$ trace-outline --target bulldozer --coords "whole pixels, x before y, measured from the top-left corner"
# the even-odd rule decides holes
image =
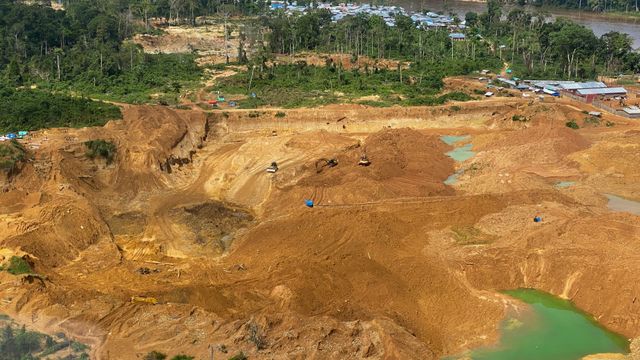
[[[318,173],[322,172],[325,167],[329,167],[330,168],[334,167],[338,165],[338,160],[335,158],[328,159],[322,158],[318,160],[317,160],[315,164],[316,172]]]
[[[150,297],[136,296],[132,296],[131,298],[131,302],[134,303],[146,303],[150,304],[155,305],[159,302],[158,301],[156,298]]]
[[[358,164],[360,166],[365,166],[365,167],[370,165],[371,163],[366,154],[363,154],[360,158]]]
[[[276,162],[275,161],[271,163],[271,165],[265,170],[269,173],[274,173],[278,171],[278,166]]]

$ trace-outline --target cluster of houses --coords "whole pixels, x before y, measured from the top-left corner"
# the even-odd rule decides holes
[[[419,25],[417,27],[430,28],[465,29],[465,20],[460,21],[449,16],[439,14],[432,12],[408,14],[406,10],[398,6],[391,6],[363,4],[343,4],[333,5],[329,3],[315,3],[315,8],[328,10],[332,16],[332,21],[336,22],[348,16],[354,16],[360,14],[379,16],[384,19],[385,23],[389,26],[395,26],[395,16],[399,14],[412,17],[410,18]],[[304,13],[312,9],[312,5],[299,5],[295,2],[289,3],[285,1],[271,1],[271,10],[284,10],[286,14],[290,15]]]
[[[542,80],[521,80],[515,77],[510,79],[503,77],[497,77],[497,80],[509,87],[523,91],[532,91],[538,93],[542,93],[553,96],[566,96],[576,100],[591,104],[595,101],[602,106],[601,102],[614,101],[618,101],[621,107],[614,110],[625,116],[633,118],[640,117],[640,108],[637,106],[623,106],[629,94],[627,90],[623,87],[609,87],[605,83],[597,81],[578,82],[574,81]]]
[[[0,135],[0,142],[2,142],[17,139],[22,139],[26,136],[28,135],[28,131],[19,131],[16,133],[9,133],[4,135]]]

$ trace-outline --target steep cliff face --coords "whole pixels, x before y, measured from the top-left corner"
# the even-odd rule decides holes
[[[7,192],[9,188],[9,183],[13,177],[14,177],[20,172],[29,156],[27,149],[20,143],[14,140],[12,141],[8,141],[0,142],[0,190],[3,192]]]
[[[36,265],[46,272],[48,268],[61,266],[76,258],[80,252],[103,241],[113,244],[113,234],[104,219],[116,205],[115,200],[128,202],[140,194],[166,187],[172,177],[157,164],[186,165],[206,138],[208,128],[206,116],[201,113],[175,111],[165,107],[140,106],[124,109],[124,120],[111,122],[102,128],[66,129],[52,129],[36,133],[27,142],[39,144],[32,155],[18,142],[7,142],[0,144],[1,165],[0,182],[3,191],[0,201],[2,213],[22,215],[8,217],[0,234],[0,246],[22,249],[36,258]],[[86,140],[104,139],[116,145],[116,154],[112,163],[108,164],[100,159],[90,159],[87,155]],[[110,246],[111,256],[120,257],[115,246]]]
[[[175,110],[164,107],[139,106],[124,110],[124,121],[117,123],[110,124],[106,127],[116,132],[119,151],[117,173],[111,180],[113,186],[121,190],[131,189],[130,179],[142,186],[162,187],[167,182],[162,173],[169,174],[177,167],[191,163],[194,155],[206,139],[208,130],[208,122],[206,114],[197,112]]]

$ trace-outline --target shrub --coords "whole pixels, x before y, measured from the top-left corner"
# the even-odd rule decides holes
[[[521,115],[513,115],[512,117],[512,121],[516,121],[523,122],[529,121],[528,120],[525,116]]]
[[[570,128],[575,130],[579,129],[579,125],[573,120],[566,122],[565,125]]]
[[[452,106],[451,106],[450,110],[451,108],[451,110],[456,112],[461,110],[462,108],[460,106],[454,105]]]
[[[612,127],[616,124],[610,121],[607,121],[605,124],[606,127]]]
[[[593,116],[589,116],[584,119],[585,124],[591,124],[596,126],[600,125],[601,121],[599,118]]]
[[[284,118],[286,115],[287,114],[281,111],[278,111],[275,115],[276,118]]]
[[[259,325],[253,322],[252,321],[249,325],[249,340],[256,346],[257,350],[260,350],[266,348],[267,344],[266,340]]]
[[[241,352],[235,355],[228,359],[231,360],[246,360],[248,359],[246,355],[241,351]]]
[[[452,92],[440,96],[439,99],[443,99],[443,103],[450,100],[457,101],[468,101],[472,99],[469,95],[463,92]]]
[[[20,257],[16,256],[12,256],[10,260],[9,266],[7,267],[7,271],[12,274],[15,275],[25,274],[32,273],[31,267],[27,261]]]
[[[172,356],[171,360],[193,360],[194,358],[194,357],[186,355],[178,355],[173,357]]]
[[[88,346],[82,343],[74,341],[71,342],[71,347],[74,352],[82,352],[88,349]]]
[[[84,143],[88,150],[86,154],[89,158],[93,159],[96,157],[101,157],[105,159],[108,165],[112,162],[116,153],[116,146],[112,143],[102,139],[95,140],[91,140]]]
[[[152,351],[145,355],[143,359],[146,360],[165,360],[167,357],[167,355],[159,352],[157,351]]]

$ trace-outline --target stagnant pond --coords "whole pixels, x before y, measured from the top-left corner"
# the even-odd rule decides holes
[[[608,204],[608,208],[613,211],[620,212],[626,212],[631,213],[636,215],[640,215],[640,202],[636,201],[629,200],[621,197],[610,194],[605,194],[609,201]]]
[[[454,135],[444,135],[446,136],[441,136],[441,140],[448,145],[454,146],[454,150],[448,152],[445,154],[454,160],[454,161],[458,162],[462,162],[468,160],[476,154],[472,150],[473,145],[469,143],[463,146],[455,147],[454,143],[465,142],[472,137],[469,135],[456,136]],[[455,184],[458,180],[458,176],[464,173],[464,169],[460,169],[448,177],[444,182],[444,184],[449,185]]]
[[[570,302],[540,291],[529,289],[519,289],[504,292],[508,295],[518,299],[529,305],[528,311],[509,317],[502,322],[500,339],[497,345],[473,350],[466,354],[459,356],[450,357],[446,359],[501,360],[511,360],[515,359],[524,360],[577,360],[589,354],[602,353],[628,353],[629,341],[621,336],[607,330],[600,325],[589,315],[579,310]]]

